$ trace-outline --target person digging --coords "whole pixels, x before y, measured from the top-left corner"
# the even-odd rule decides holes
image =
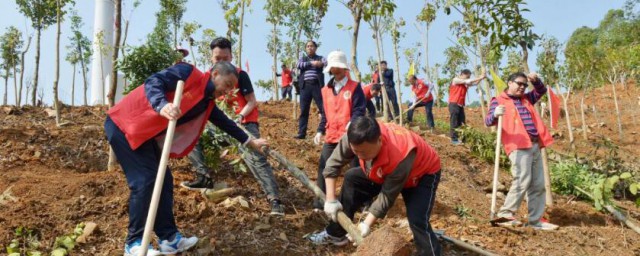
[[[268,145],[265,139],[252,139],[221,111],[216,106],[212,96],[224,95],[233,89],[232,85],[237,82],[238,77],[235,66],[228,62],[221,62],[214,65],[211,71],[204,73],[188,63],[181,62],[148,77],[143,84],[134,90],[108,111],[104,126],[106,136],[124,172],[130,192],[129,199],[129,224],[124,249],[124,256],[137,256],[146,249],[147,255],[174,254],[188,250],[197,243],[198,237],[183,237],[177,228],[173,211],[173,177],[168,167],[164,177],[153,231],[159,238],[159,251],[154,249],[150,244],[148,248],[143,248],[142,239],[163,149],[161,147],[166,135],[169,120],[178,120],[169,157],[174,158],[183,157],[191,151],[201,134],[206,122],[210,121],[237,140],[257,150]],[[178,81],[185,81],[184,94],[190,97],[183,97],[179,106],[172,104]]]
[[[489,108],[489,112],[485,120],[487,126],[495,126],[499,116],[503,116],[502,133],[502,145],[511,163],[512,183],[503,205],[496,216],[499,217],[491,222],[501,226],[521,226],[522,222],[514,217],[524,197],[527,196],[528,212],[528,226],[540,230],[553,230],[558,229],[557,225],[547,222],[543,217],[545,206],[545,188],[543,166],[540,149],[553,144],[553,138],[545,126],[543,121],[535,110],[533,105],[546,93],[547,89],[536,73],[526,74],[518,72],[510,75],[508,79],[508,87],[498,96],[492,99]],[[527,81],[531,82],[535,88],[531,91],[524,93],[528,85]]]
[[[365,96],[366,104],[367,115],[374,117],[376,116],[376,109],[372,99],[379,96],[381,92],[381,85],[377,83],[372,83],[362,87]]]
[[[353,219],[355,212],[367,201],[377,196],[370,208],[365,220],[357,225],[362,237],[367,236],[376,220],[384,217],[395,201],[399,194],[403,194],[408,220],[419,255],[441,255],[441,247],[429,221],[435,201],[437,187],[441,176],[441,165],[438,153],[418,135],[398,125],[390,123],[379,123],[372,117],[357,117],[348,127],[347,134],[343,136],[328,161],[323,173],[326,184],[326,195],[324,210],[331,220],[326,228],[307,237],[314,245],[330,244],[340,246],[348,244],[347,233],[336,221],[338,211],[342,210],[349,218]],[[336,198],[336,179],[339,175],[341,167],[351,162],[356,156],[360,159],[359,166],[346,170],[340,195]]]

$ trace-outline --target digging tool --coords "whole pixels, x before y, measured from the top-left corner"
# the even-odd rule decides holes
[[[478,247],[462,241],[460,240],[455,239],[448,236],[444,235],[445,230],[433,230],[437,237],[447,242],[449,242],[459,247],[469,251],[472,252],[476,253],[480,255],[489,256],[496,256],[496,254],[490,252],[482,249]]]
[[[267,147],[263,147],[262,150],[264,155],[271,157],[284,167],[297,179],[301,182],[314,193],[314,195],[324,203],[325,195],[323,191],[314,183],[310,180],[306,174],[278,152]],[[356,245],[362,244],[363,238],[357,226],[353,224],[350,218],[342,211],[338,211],[337,221],[343,229],[344,228],[353,240]],[[241,125],[237,126],[253,139],[254,138],[249,131],[248,131]]]
[[[169,120],[168,126],[165,138],[158,171],[157,174],[150,206],[145,225],[141,247],[139,256],[146,256],[148,250],[147,249],[151,239],[151,233],[153,230],[161,193],[166,170],[169,158],[173,138],[177,122],[177,120]],[[179,107],[181,102],[182,94],[184,86],[184,81],[180,80],[178,82],[174,97],[173,105]]]
[[[404,111],[399,115],[395,117],[394,117],[393,121],[394,121],[410,111],[416,108],[419,103],[424,99],[427,97],[425,96],[426,97],[422,97],[417,100],[408,109]]]
[[[496,204],[498,184],[499,169],[500,159],[500,153],[501,141],[502,129],[503,115],[498,116],[497,132],[495,153],[494,172],[493,177],[493,181],[492,198],[491,205],[490,222],[494,227],[499,223],[504,222],[509,220],[506,218],[500,218],[496,219]]]

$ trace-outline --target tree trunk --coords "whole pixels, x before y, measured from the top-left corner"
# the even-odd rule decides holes
[[[72,83],[71,94],[71,106],[75,106],[74,98],[75,92],[75,84],[76,68],[77,64],[75,63],[71,66],[73,66]]]
[[[273,47],[272,52],[273,50],[272,56],[273,54],[273,67],[276,68],[277,66],[277,25],[275,21],[274,20],[273,27]],[[276,72],[274,69],[272,76],[273,82],[273,91],[274,95],[273,99],[277,101],[278,100],[279,100],[278,86]]]
[[[568,106],[568,101],[571,89],[567,92],[567,96],[563,96],[563,104],[565,112],[565,116],[568,130],[570,143],[572,148],[575,148],[574,141],[574,136],[573,136],[571,120],[569,111]]]
[[[301,25],[298,29],[298,33],[296,35],[295,41],[294,41],[296,45],[296,64],[298,63],[297,62],[300,58],[300,39],[302,32],[302,27]],[[292,93],[293,102],[292,106],[293,110],[293,120],[297,120],[298,116],[297,111],[297,107],[299,99],[299,95],[295,93]],[[300,88],[302,80],[301,82],[298,78],[297,82],[298,82],[299,89]]]
[[[16,66],[14,63],[13,68],[13,72],[14,86],[14,90],[15,100],[14,105],[16,105],[17,107],[18,99],[19,95],[17,89],[17,75]],[[15,63],[15,62],[16,61],[12,62]]]
[[[8,71],[9,73],[8,69],[5,69],[5,73],[6,72],[4,77],[5,79],[5,87],[3,99],[3,105],[7,105],[8,85],[8,76],[9,78]]]
[[[362,16],[362,12],[363,12],[362,8],[354,8],[357,10],[352,11],[353,16],[354,20],[352,37],[351,62],[352,69],[354,72],[355,76],[358,81],[362,80],[361,74],[356,64],[357,64],[357,46],[358,38],[360,23]]]
[[[403,125],[403,120],[402,116],[403,110],[402,111],[401,91],[401,87],[402,83],[400,75],[399,61],[398,48],[398,42],[399,38],[393,40],[394,53],[396,72],[397,81],[396,92],[397,99],[399,110],[400,117],[399,120],[400,125]],[[395,21],[394,22],[394,30],[398,31],[397,30],[397,25]]]
[[[60,104],[58,92],[59,77],[60,61],[60,46],[61,24],[61,5],[60,0],[57,0],[57,13],[56,18],[57,22],[56,41],[56,45],[55,74],[53,87],[54,95],[54,99],[55,115],[56,125],[59,127],[61,124],[60,119],[61,121],[60,112]]]
[[[521,45],[523,55],[522,56],[522,63],[525,74],[529,74],[530,72],[530,70],[528,64],[528,50],[526,44],[526,42],[522,41],[520,43],[520,47]]]
[[[615,82],[612,82],[613,95],[614,99],[616,114],[617,123],[618,127],[620,141],[624,140],[623,139],[623,135],[621,119],[620,114],[619,105],[618,103],[616,90],[615,86]]]
[[[121,31],[121,22],[122,0],[114,0],[115,10],[115,33],[114,48],[112,58],[112,65],[111,84],[108,96],[109,109],[115,105],[115,95],[117,88],[117,83],[118,79],[117,72],[118,71],[117,67],[118,51],[120,47]],[[110,146],[110,150],[108,164],[108,171],[115,171],[117,164],[117,159],[114,152]],[[174,30],[178,27],[174,25]]]
[[[86,75],[86,69],[83,55],[82,51],[82,47],[79,45],[78,44],[78,49],[80,57],[81,70],[82,72],[84,89],[83,94],[83,105],[86,106],[87,106],[87,91],[88,87]]]
[[[373,27],[375,38],[376,44],[376,48],[378,60],[378,68],[379,80],[382,86],[383,110],[384,108],[383,115],[383,122],[388,122],[388,114],[394,112],[389,109],[389,107],[390,107],[388,103],[389,102],[388,95],[385,88],[383,75],[381,67],[382,56],[381,53],[379,35],[379,30],[378,25],[376,21],[372,21],[376,23],[375,24],[374,29]]]
[[[32,105],[36,107],[36,94],[38,82],[39,67],[40,53],[40,49],[41,29],[39,28],[37,29],[36,30],[36,46],[35,63],[35,67],[33,84],[32,97]]]
[[[481,45],[480,38],[478,34],[476,34],[474,39],[475,41],[476,47],[478,54],[480,57],[481,71],[482,75],[486,74],[486,69],[485,64],[484,57],[481,50]],[[484,95],[483,90],[479,87],[481,86],[477,84],[480,98],[481,112],[482,116],[482,120],[486,120],[486,111],[487,111],[484,100]],[[483,82],[486,82],[486,79],[483,79]],[[476,65],[477,67],[477,62]]]
[[[21,65],[20,78],[20,85],[18,94],[19,96],[18,100],[16,103],[18,108],[19,107],[20,107],[22,103],[22,95],[23,83],[24,71],[25,73],[24,62],[25,56],[30,46],[31,40],[31,36],[29,36],[27,40],[27,46],[26,46],[24,51],[23,52],[22,50],[20,62],[21,61],[20,67]],[[25,97],[25,102],[27,99],[27,97]],[[25,93],[28,94],[28,93],[29,92]]]
[[[587,127],[585,119],[585,115],[584,100],[584,91],[580,102],[581,113],[582,131],[583,135],[583,139],[586,141],[588,140],[587,131]]]
[[[242,63],[242,46],[243,40],[242,42],[243,36],[243,26],[245,7],[245,0],[240,0],[241,4],[241,10],[239,24],[239,33],[237,61],[237,66],[241,67]]]

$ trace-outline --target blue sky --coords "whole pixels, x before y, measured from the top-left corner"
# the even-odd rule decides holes
[[[564,43],[576,28],[583,26],[596,27],[608,10],[623,7],[624,0],[530,0],[527,7],[532,11],[524,15],[534,23],[534,33],[552,35]],[[271,78],[272,57],[267,53],[266,40],[271,27],[266,21],[266,13],[263,9],[264,0],[253,0],[250,13],[246,16],[243,51],[243,66],[247,58],[250,64],[250,74],[252,81]],[[351,25],[352,18],[348,10],[338,0],[330,0],[329,10],[322,21],[322,30],[317,41],[321,43],[318,53],[326,57],[329,51],[339,49],[350,55],[350,32],[338,29],[337,24]],[[189,0],[182,20],[188,22],[195,21],[207,28],[214,29],[218,35],[225,35],[226,25],[218,1]],[[429,61],[431,65],[444,62],[444,49],[454,44],[448,39],[455,40],[449,25],[460,17],[453,12],[449,17],[440,11],[430,30],[429,51]],[[43,88],[46,103],[51,105],[55,62],[55,24],[42,32],[39,88]],[[142,0],[140,6],[133,12],[127,41],[129,45],[141,44],[154,27],[155,19],[154,15],[160,8],[159,1],[149,0]],[[414,46],[421,41],[421,36],[413,24],[416,16],[424,4],[423,0],[397,0],[396,18],[404,17],[408,24],[400,30],[406,34],[400,43],[400,53],[405,48]],[[65,45],[69,44],[67,38],[70,34],[69,23],[65,21],[62,25],[61,48],[61,63],[59,97],[65,103],[71,103],[71,88],[72,66],[63,60],[66,53]],[[19,11],[14,1],[2,0],[0,8],[0,28],[3,34],[11,24],[24,32],[30,23]],[[360,70],[367,70],[366,61],[370,56],[376,56],[376,48],[369,25],[363,22],[361,26],[358,45],[358,58]],[[76,0],[76,7],[85,24],[83,30],[85,35],[92,40],[94,10],[94,0]],[[25,78],[33,76],[35,64],[35,43],[32,44],[25,61],[26,69]],[[395,68],[392,45],[389,37],[384,37],[384,55],[391,68]],[[76,104],[81,102],[82,92],[82,77],[76,75]],[[535,58],[540,49],[536,48],[530,53],[529,66],[536,71]],[[400,64],[401,74],[407,73],[408,62],[401,56]],[[257,90],[257,100],[265,100],[271,97],[269,93]],[[9,104],[13,104],[13,80],[9,79]],[[132,0],[126,0],[123,16],[130,14]],[[403,102],[407,100],[409,89],[403,86]],[[4,83],[0,87],[0,95],[4,95]],[[473,102],[477,97],[474,91],[470,96]],[[281,28],[283,35],[287,28]],[[198,32],[194,38],[201,38]],[[34,32],[29,26],[29,31]]]

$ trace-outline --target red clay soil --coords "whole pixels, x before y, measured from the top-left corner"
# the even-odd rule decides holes
[[[0,193],[8,188],[17,201],[0,205],[0,254],[5,254],[4,248],[14,237],[13,230],[20,225],[37,230],[44,251],[48,253],[55,238],[70,232],[80,222],[93,221],[99,226],[86,243],[78,245],[71,255],[121,255],[126,234],[128,189],[122,171],[106,172],[107,144],[102,128],[104,108],[78,107],[63,109],[63,118],[73,122],[61,128],[55,127],[55,121],[40,108],[25,108],[9,113],[0,110]],[[493,169],[492,165],[472,157],[465,146],[453,147],[440,130],[434,134],[424,134],[425,139],[439,152],[442,159],[443,173],[432,218],[433,229],[444,229],[447,235],[476,245],[501,255],[640,255],[640,235],[624,227],[609,215],[596,212],[590,204],[557,195],[555,206],[548,209],[546,216],[553,222],[562,226],[560,230],[552,232],[536,231],[524,227],[511,229],[491,227],[488,222],[490,199],[486,197],[484,190],[490,183]],[[312,194],[287,172],[273,163],[286,211],[284,219],[268,216],[269,207],[262,191],[250,173],[235,173],[226,165],[217,171],[216,180],[225,182],[248,200],[251,207],[246,210],[239,207],[226,207],[206,201],[199,193],[179,188],[179,182],[193,178],[188,160],[180,159],[170,162],[174,177],[175,213],[178,225],[184,234],[200,236],[201,240],[196,249],[183,255],[345,255],[356,253],[356,248],[351,246],[339,248],[312,245],[302,237],[306,234],[322,229],[328,220],[321,214],[314,214],[311,209]],[[291,104],[287,102],[261,103],[261,134],[270,141],[272,148],[282,153],[315,180],[320,149],[310,141],[319,120],[311,117],[307,140],[293,140],[298,122],[291,118]],[[373,227],[374,231],[382,225],[390,227],[404,236],[404,243],[414,250],[401,198],[386,218]],[[466,255],[463,251],[445,243],[444,249],[445,255]],[[500,180],[508,186],[511,176],[505,171],[500,173]],[[447,121],[446,108],[436,110],[436,117]],[[524,219],[527,209],[523,205],[518,215]]]

